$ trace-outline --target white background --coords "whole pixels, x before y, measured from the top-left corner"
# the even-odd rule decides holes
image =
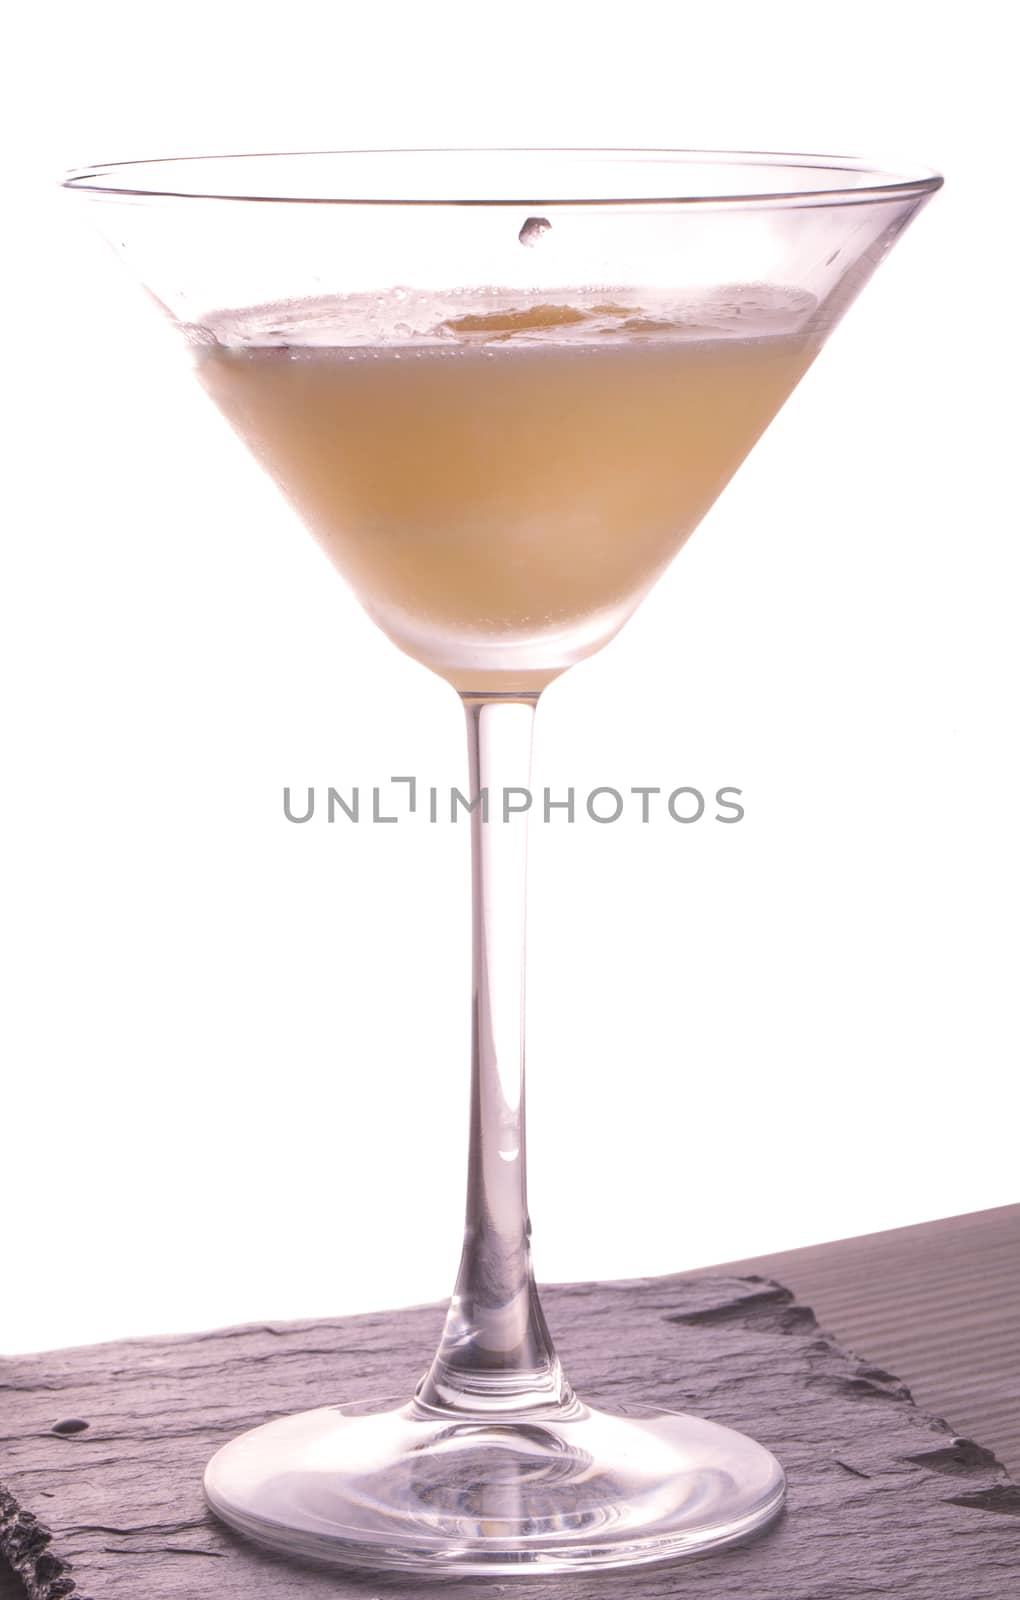
[[[4,1012],[0,1204],[6,1244],[0,1348],[11,1351],[250,1320],[343,1312],[442,1297],[457,1265],[466,1129],[467,880],[465,827],[286,824],[282,787],[370,785],[402,772],[445,786],[464,781],[460,717],[453,695],[379,636],[177,363],[157,318],[52,187],[62,168],[95,160],[226,150],[504,143],[809,149],[904,155],[942,168],[948,183],[894,253],[678,563],[615,644],[551,689],[539,715],[535,785],[738,785],[748,810],[740,826],[618,823],[535,828],[531,908],[529,1130],[537,1269],[548,1280],[665,1272],[1008,1202],[1016,1198],[1015,330],[1016,170],[1006,112],[1015,88],[998,6],[854,5],[417,6],[122,4],[23,8],[8,67],[5,177],[3,667]]]

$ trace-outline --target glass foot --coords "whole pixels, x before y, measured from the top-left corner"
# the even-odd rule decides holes
[[[610,1414],[576,1402],[567,1410],[504,1421],[442,1415],[411,1405],[378,1401],[321,1408],[263,1425],[223,1446],[207,1466],[204,1489],[211,1508],[228,1526],[277,1551],[339,1566],[407,1570],[438,1575],[615,1567],[663,1560],[729,1543],[759,1529],[780,1510],[786,1486],[782,1468],[766,1449],[737,1432],[691,1416],[628,1403]]]

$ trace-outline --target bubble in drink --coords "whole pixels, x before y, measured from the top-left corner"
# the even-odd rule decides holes
[[[530,247],[534,245],[542,236],[551,229],[551,224],[547,219],[540,217],[530,217],[525,221],[518,236],[520,244]]]

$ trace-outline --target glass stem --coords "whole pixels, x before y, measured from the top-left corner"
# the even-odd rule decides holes
[[[418,1405],[433,1410],[485,1416],[560,1411],[572,1405],[573,1396],[563,1376],[540,1305],[532,1271],[526,1188],[524,1079],[524,954],[527,821],[535,696],[464,697],[467,714],[472,853],[473,975],[470,1143],[464,1245],[457,1281],[438,1352],[416,1395]]]

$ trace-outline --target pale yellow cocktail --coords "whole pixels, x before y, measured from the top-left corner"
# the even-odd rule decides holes
[[[208,393],[286,494],[370,613],[398,645],[463,690],[537,689],[613,635],[687,539],[817,353],[805,297],[733,289],[686,308],[624,305],[602,293],[533,301],[506,292],[465,312],[452,297],[418,297],[414,314],[423,334],[404,321],[378,329],[355,299],[262,308],[209,329],[218,341],[199,346],[199,373]]]

